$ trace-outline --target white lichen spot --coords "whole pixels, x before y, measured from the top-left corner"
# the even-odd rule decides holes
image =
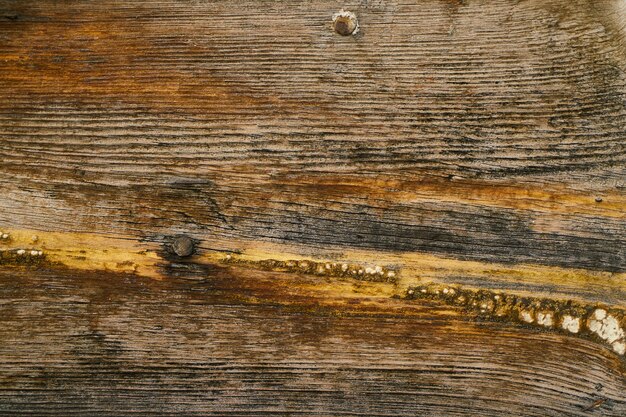
[[[494,298],[496,301],[500,300],[501,298],[501,296],[499,295],[495,295]]]
[[[395,277],[395,275],[396,275],[394,271],[389,271],[387,274],[388,277],[391,278]]]
[[[453,295],[455,294],[455,290],[452,288],[449,289],[449,294]]]
[[[43,251],[39,250],[41,251],[38,251],[38,255],[41,256],[43,255]]]
[[[605,319],[607,315],[607,311],[599,308],[594,311],[593,315],[596,320],[601,320]]]
[[[537,315],[537,323],[543,326],[548,327],[552,327],[553,325],[553,317],[552,313],[548,312],[538,312]]]
[[[373,274],[375,272],[374,269],[370,268],[371,267],[366,267],[365,272],[367,274]]]
[[[325,266],[326,269],[331,269],[331,266],[328,262]]]
[[[0,236],[3,239],[7,239],[11,236],[10,235],[6,233],[2,233]]]
[[[379,274],[383,274],[383,268],[380,266],[376,266],[375,269],[375,273]]]
[[[444,288],[443,291],[444,294],[448,294],[449,292],[449,288]]]
[[[420,292],[423,293],[427,293],[427,290],[425,289],[421,289]]]
[[[608,315],[606,311],[598,308],[594,313],[588,324],[589,330],[597,334],[601,338],[610,344],[625,337],[624,330],[621,328],[617,319],[611,315]]]
[[[38,251],[36,250],[31,250],[30,253],[31,256],[36,256],[38,255]]]
[[[621,341],[616,341],[612,343],[612,347],[615,352],[621,355],[624,355],[626,352],[626,342],[623,340],[619,340]]]
[[[485,302],[480,304],[480,311],[483,313],[490,312],[492,311],[494,306],[493,305],[491,302]]]
[[[233,257],[229,254],[226,255],[226,260],[231,260],[232,258]]]
[[[346,264],[342,264],[341,268],[344,272],[348,270],[348,265]]]
[[[358,274],[362,275],[364,273],[363,269],[359,269],[358,272]]]
[[[409,289],[411,290],[407,290],[409,291],[407,292],[409,295],[413,295],[414,294],[414,290],[413,289]]]
[[[27,252],[23,249],[20,249],[16,251],[17,255],[23,255]]]
[[[520,318],[525,322],[530,323],[534,322],[534,318],[532,312],[525,310],[520,312]]]
[[[563,329],[568,331],[572,333],[578,333],[580,329],[580,318],[574,317],[570,315],[564,315],[563,318],[561,326]]]

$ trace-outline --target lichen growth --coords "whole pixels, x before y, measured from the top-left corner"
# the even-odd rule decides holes
[[[271,259],[261,260],[249,260],[231,255],[227,255],[222,261],[222,263],[244,266],[270,271],[296,273],[330,277],[335,278],[348,278],[371,282],[375,282],[396,283],[398,278],[398,271],[391,268],[378,265],[363,265],[350,263],[332,262],[305,260],[289,260],[283,261]]]
[[[27,249],[0,250],[0,265],[5,266],[40,266],[49,263],[47,258],[43,251],[32,248]]]
[[[573,334],[603,342],[620,355],[624,355],[626,348],[626,338],[624,330],[626,326],[626,312],[620,309],[582,303],[569,300],[565,301],[544,298],[528,297],[482,289],[472,289],[455,286],[431,283],[407,288],[405,295],[405,299],[427,299],[463,308],[467,313],[474,314],[479,318],[519,323],[519,324]]]

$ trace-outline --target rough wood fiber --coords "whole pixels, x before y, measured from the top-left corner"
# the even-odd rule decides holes
[[[625,383],[617,357],[590,342],[496,323],[470,323],[454,312],[443,313],[440,308],[416,307],[411,314],[402,315],[385,313],[384,304],[365,314],[356,304],[338,314],[333,308],[307,310],[316,300],[299,301],[300,308],[272,306],[266,303],[239,305],[232,300],[243,292],[237,286],[244,271],[213,270],[205,282],[182,280],[157,281],[123,276],[95,275],[44,271],[0,273],[0,355],[0,415],[199,415],[254,416],[300,415],[311,416],[447,416],[466,415],[489,416],[509,415],[538,416],[623,416],[626,411]],[[585,410],[601,399],[599,407]],[[257,288],[250,293],[263,297]]]
[[[0,0],[0,229],[11,237],[0,241],[0,251],[44,250],[39,269],[0,262],[0,415],[336,415],[623,416],[626,412],[624,360],[596,340],[479,318],[463,310],[433,301],[394,299],[408,285],[430,280],[626,308],[626,3],[619,0],[544,0],[308,1],[30,1]],[[302,258],[389,266],[400,270],[397,283],[374,284],[215,265],[228,252],[249,260]],[[160,246],[179,233],[191,236],[199,244],[195,255],[183,263]],[[334,34],[331,17],[342,7],[358,15],[360,32],[354,37]]]
[[[624,11],[621,1],[431,1],[349,2],[341,5],[358,13],[362,29],[356,37],[344,37],[333,33],[330,18],[339,6],[335,2],[185,1],[107,1],[92,2],[2,1],[0,83],[2,221],[9,226],[121,234],[153,240],[155,234],[181,231],[207,237],[213,234],[317,246],[357,247],[393,251],[420,251],[489,262],[525,262],[626,272],[624,203],[626,56],[624,52]],[[369,186],[341,185],[344,175],[369,181]],[[414,193],[405,202],[388,198],[399,190]],[[594,213],[590,205],[609,205],[603,213]],[[518,205],[505,202],[511,192]]]

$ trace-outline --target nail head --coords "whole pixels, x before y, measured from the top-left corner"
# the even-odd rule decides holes
[[[341,11],[333,15],[333,25],[335,32],[343,36],[347,36],[356,34],[359,30],[359,26],[357,18],[355,14],[349,11],[341,10]]]
[[[171,247],[173,252],[177,255],[181,257],[185,257],[189,256],[193,254],[195,250],[195,245],[193,240],[187,236],[183,235],[175,237],[172,243]]]

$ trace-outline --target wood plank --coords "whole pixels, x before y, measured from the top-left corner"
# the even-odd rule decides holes
[[[626,3],[620,0],[405,0],[348,2],[105,0],[99,2],[0,0],[0,414],[5,415],[437,415],[624,415],[626,411],[626,249]],[[333,31],[332,16],[342,7],[358,16],[359,33],[343,37]],[[171,253],[172,241],[181,234],[193,239],[195,252],[186,258]]]
[[[1,220],[7,227],[45,229],[52,222],[57,230],[123,234],[150,240],[158,233],[181,231],[207,239],[214,235],[322,246],[356,247],[389,251],[417,251],[488,262],[535,263],[618,272],[625,272],[624,172],[625,138],[623,20],[619,2],[559,1],[493,2],[455,1],[347,3],[361,18],[361,31],[354,37],[337,36],[329,26],[335,3],[322,1],[297,5],[281,2],[172,2],[168,1],[124,2],[109,0],[95,4],[62,2],[55,8],[44,2],[3,2],[3,30],[0,114],[3,130],[1,186],[6,189]],[[355,178],[367,182],[355,187]]]
[[[621,416],[626,412],[625,382],[619,360],[607,350],[598,350],[594,342],[503,323],[469,321],[458,313],[416,303],[408,313],[392,312],[393,300],[384,301],[374,308],[320,306],[313,298],[294,307],[233,302],[242,289],[232,290],[247,272],[213,270],[205,281],[140,279],[126,275],[80,274],[41,270],[0,272],[0,415],[202,415],[255,416],[296,415],[319,416],[363,415],[373,416],[466,415],[584,416],[588,415]],[[599,400],[603,402],[591,411],[586,410]]]

